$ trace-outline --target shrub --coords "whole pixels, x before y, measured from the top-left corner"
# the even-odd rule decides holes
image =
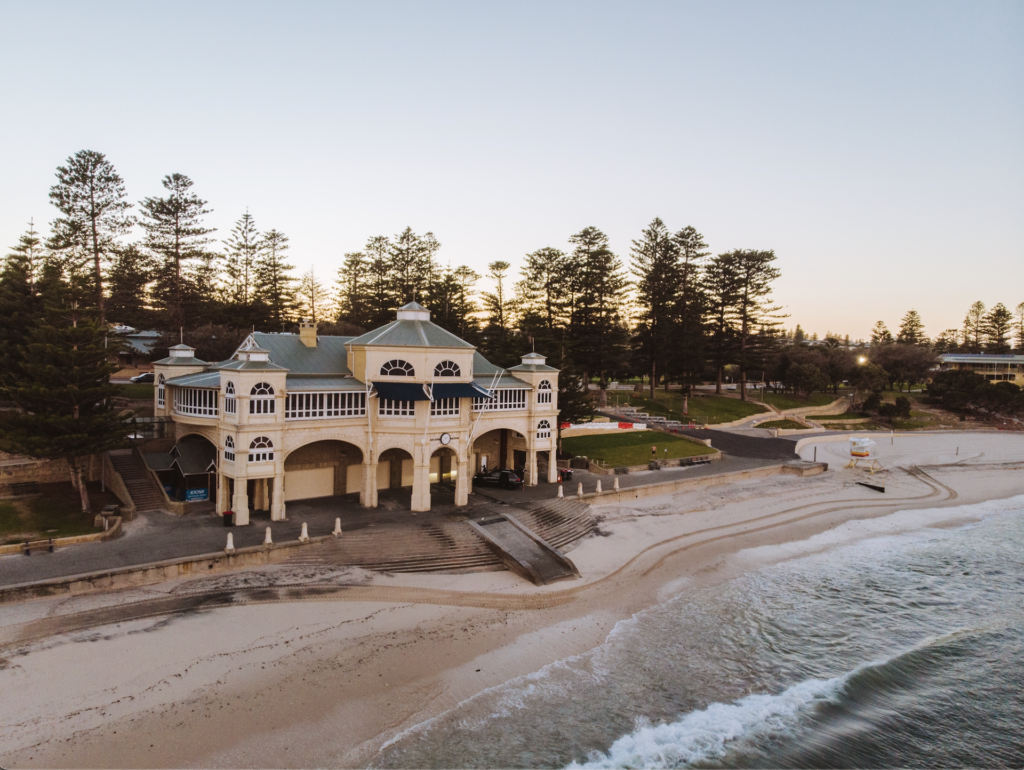
[[[869,411],[878,411],[882,403],[881,395],[878,391],[874,391],[867,396],[864,400],[862,406],[863,409]]]

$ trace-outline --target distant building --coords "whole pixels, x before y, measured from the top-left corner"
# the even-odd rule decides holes
[[[1024,386],[1024,355],[970,354],[955,353],[940,355],[940,370],[964,370],[976,372],[990,381],[1008,381],[1018,385]]]
[[[217,512],[234,510],[237,524],[249,523],[249,510],[269,510],[272,520],[284,519],[287,501],[357,493],[362,505],[376,508],[378,490],[411,488],[411,510],[430,510],[432,484],[451,483],[456,505],[467,505],[473,474],[483,469],[525,469],[528,484],[557,481],[556,457],[558,371],[535,352],[523,357],[522,364],[506,370],[489,363],[473,346],[430,321],[430,312],[414,302],[399,309],[396,321],[358,337],[317,336],[315,323],[301,322],[299,335],[253,332],[229,360],[213,364],[194,358],[195,350],[185,345],[172,346],[169,357],[155,362],[155,414],[172,418],[178,448],[154,467],[167,487],[180,487],[189,500],[215,498]],[[204,450],[181,449],[190,440],[204,443]]]
[[[118,353],[118,363],[125,368],[135,368],[144,364],[148,364],[152,357],[156,344],[162,335],[159,331],[151,330],[137,331],[130,327],[114,327],[113,332],[125,342],[124,346]]]

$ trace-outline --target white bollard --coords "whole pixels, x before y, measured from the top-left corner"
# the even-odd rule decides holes
[[[581,498],[583,495],[583,486],[581,481],[578,485],[578,491],[577,496]]]
[[[559,483],[557,494],[557,498],[564,498],[563,486]]]
[[[342,534],[341,526],[340,522],[340,518],[336,518],[335,525],[334,529],[332,533],[335,538],[340,537]]]
[[[307,525],[306,521],[302,523],[301,532],[299,537],[299,541],[303,543],[309,543],[309,538]]]
[[[268,526],[266,529],[264,544],[265,546],[269,546],[273,544],[271,532],[271,528]]]
[[[596,494],[600,495],[601,493],[602,495],[602,485],[600,480],[597,481],[596,490]]]
[[[233,534],[229,532],[227,535],[227,541],[225,551],[229,555],[235,554],[235,548],[233,542]]]
[[[613,486],[613,491],[618,492],[620,488],[619,481],[617,475],[614,479]]]

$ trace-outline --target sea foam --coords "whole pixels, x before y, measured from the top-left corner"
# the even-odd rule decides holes
[[[634,731],[616,740],[606,753],[594,752],[584,764],[571,763],[568,768],[671,768],[700,760],[716,759],[724,755],[729,744],[737,739],[788,732],[798,716],[818,703],[834,699],[853,672],[829,680],[811,679],[793,685],[778,695],[760,694],[749,695],[732,703],[713,703],[705,709],[688,713],[676,722],[656,725],[640,721]]]

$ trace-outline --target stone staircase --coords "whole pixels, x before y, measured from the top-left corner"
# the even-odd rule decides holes
[[[505,569],[500,559],[465,521],[436,519],[419,524],[399,527],[371,527],[345,532],[341,537],[304,549],[284,563],[294,566],[356,566],[370,570],[395,573],[496,571]],[[596,526],[588,504],[564,499],[536,503],[528,510],[514,506],[499,506],[501,513],[512,515],[550,544],[560,550],[589,536]]]
[[[164,507],[164,497],[161,491],[156,485],[143,460],[137,451],[133,450],[119,451],[115,450],[109,453],[110,460],[114,468],[122,478],[136,508],[137,512],[160,509]]]

